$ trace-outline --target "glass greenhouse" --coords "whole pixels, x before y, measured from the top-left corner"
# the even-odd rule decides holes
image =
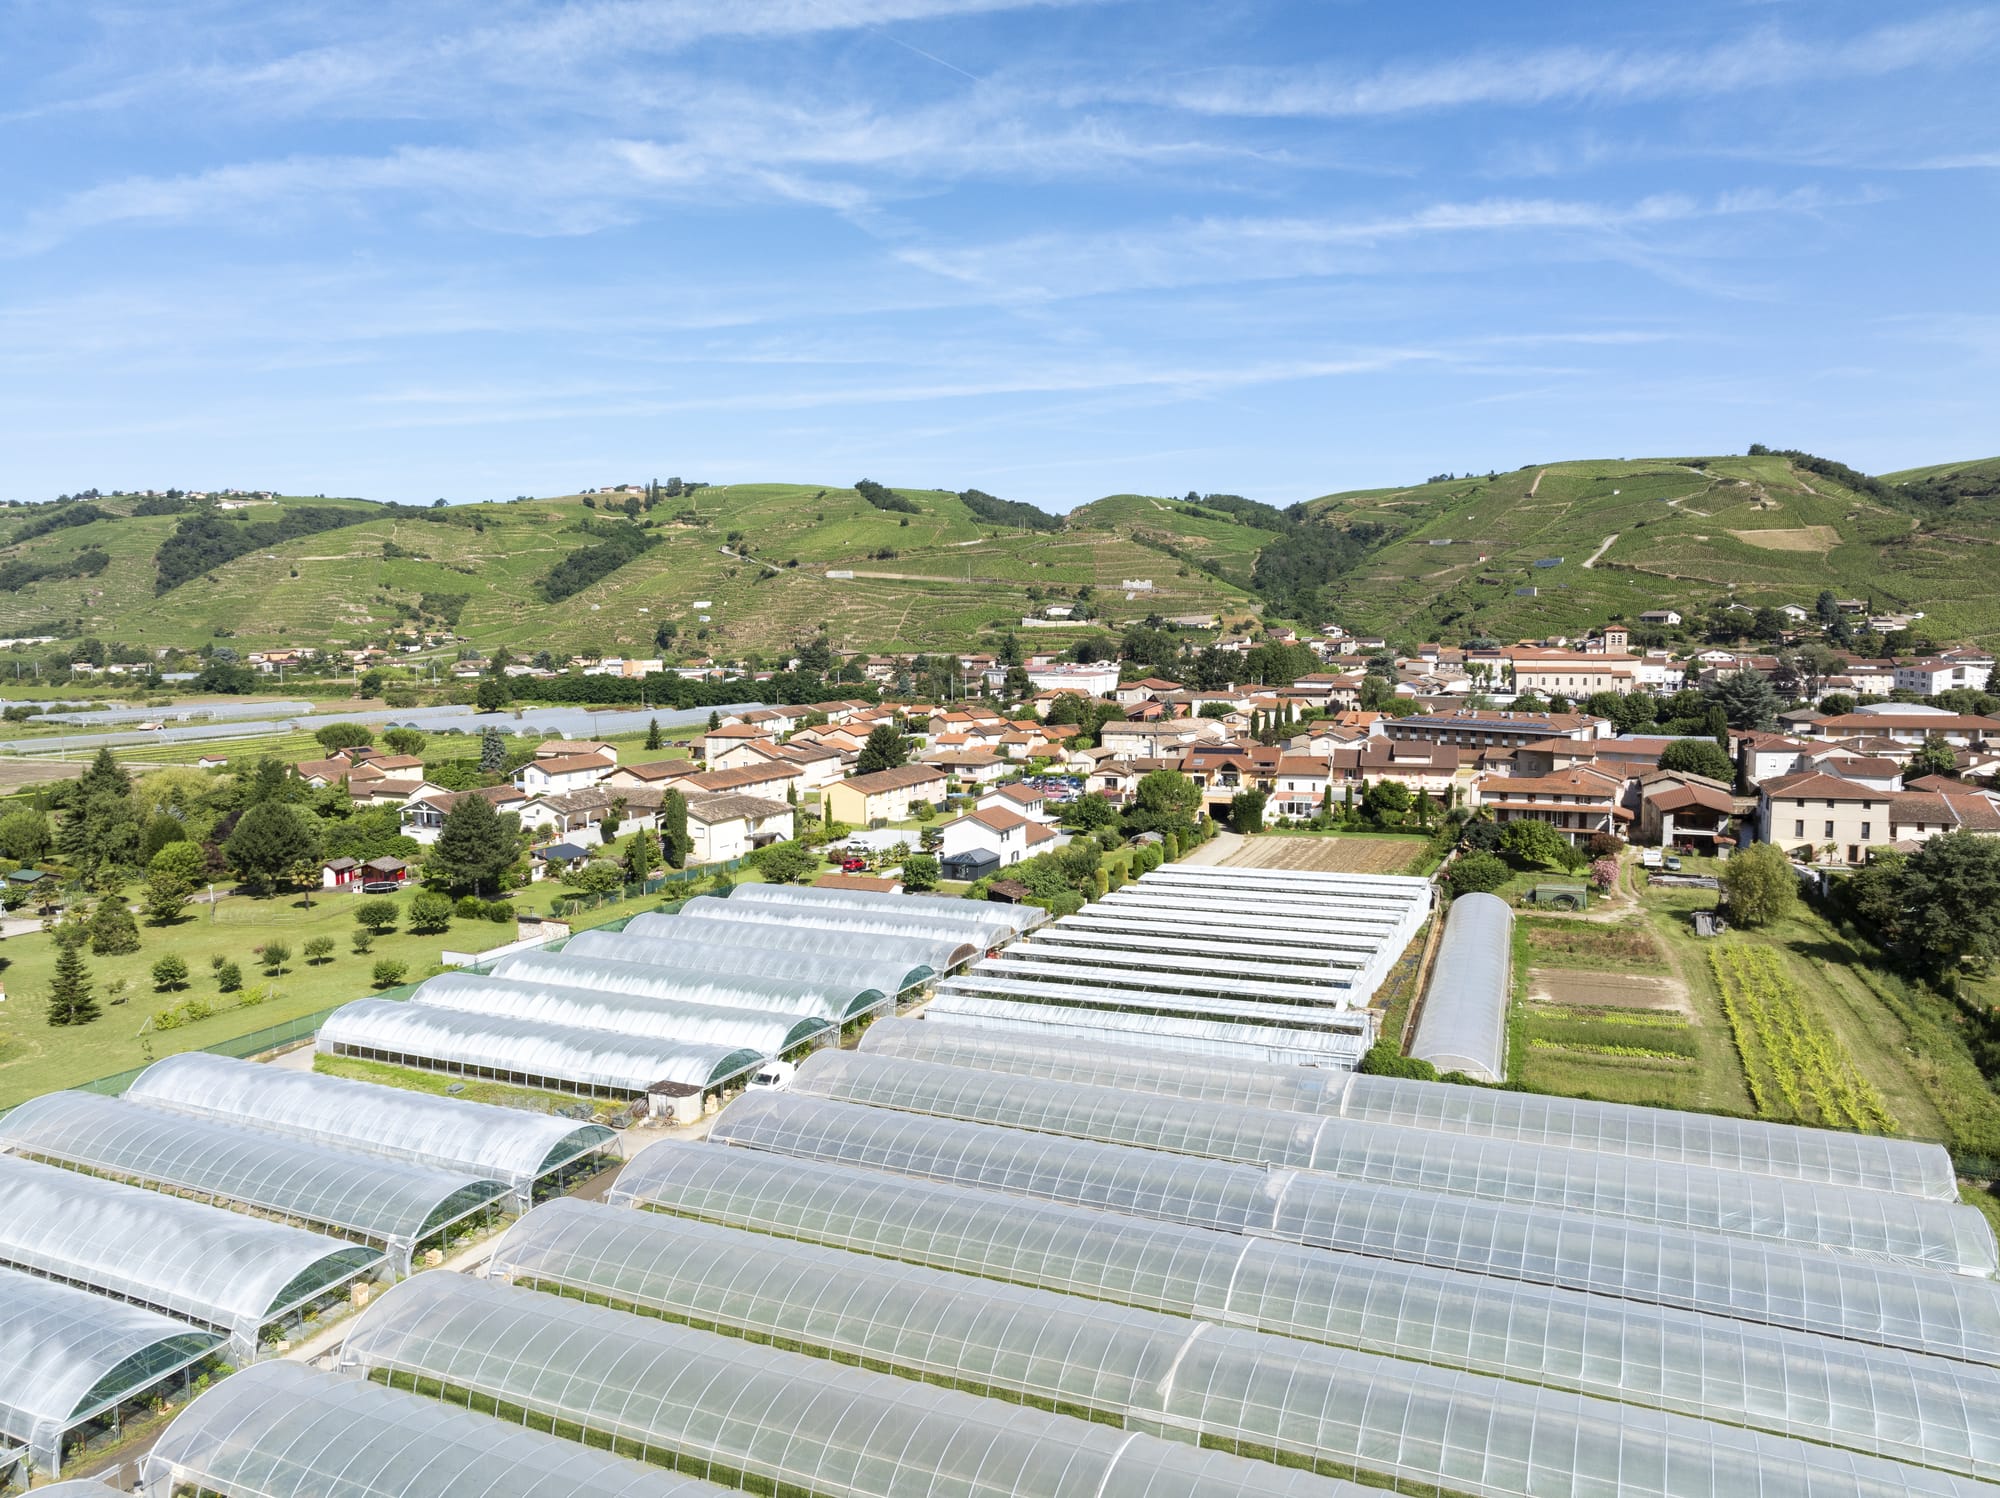
[[[1334,1118],[1321,1118],[997,1073],[879,1054],[828,1050],[806,1060],[792,1084],[799,1093],[947,1118],[1326,1175],[1345,1181],[1614,1217],[1704,1232],[1807,1245],[1960,1273],[1991,1274],[1997,1265],[1993,1229],[1975,1208],[1917,1198],[1672,1163]]]
[[[809,932],[819,939],[819,945],[809,948],[783,943],[780,950],[811,950],[827,956],[878,962],[907,963],[912,970],[925,969],[925,976],[947,972],[983,954],[983,948],[952,937],[889,936],[872,933],[855,934],[816,926],[795,928],[802,934]],[[669,918],[672,927],[649,927],[647,931],[671,931],[673,937],[722,945],[759,945],[766,941],[772,928],[768,921],[736,919],[722,913],[728,906],[711,907],[706,915],[685,912]],[[663,939],[648,935],[637,940]],[[913,978],[905,988],[922,979]]]
[[[213,1495],[217,1498],[724,1498],[725,1489],[630,1462],[575,1442],[440,1405],[434,1401],[287,1361],[269,1361],[238,1372],[201,1396],[166,1429],[145,1459],[145,1488],[152,1498]]]
[[[455,1274],[423,1274],[388,1292],[356,1320],[342,1350],[346,1367],[454,1402],[488,1402],[524,1412],[528,1423],[564,1422],[622,1452],[759,1492],[776,1485],[825,1498],[1148,1498],[1363,1498],[1346,1484],[950,1389],[933,1387],[623,1312]]]
[[[495,1015],[583,1029],[691,1043],[724,1045],[732,1049],[751,1049],[769,1057],[785,1054],[834,1033],[834,1027],[823,1017],[763,1011],[692,1000],[683,1002],[644,995],[608,993],[593,988],[527,979],[448,972],[423,981],[408,1001],[475,1014]]]
[[[908,970],[892,963],[871,964],[786,951],[778,948],[726,947],[677,942],[670,957],[648,950],[668,945],[656,940],[632,941],[626,956],[609,957],[609,943],[631,941],[622,935],[590,932],[574,937],[561,952],[524,952],[502,960],[494,969],[494,975],[562,982],[601,990],[686,1000],[692,985],[715,985],[710,992],[733,991],[759,995],[757,1006],[773,1012],[809,1015],[840,1022],[884,1003]]]
[[[1216,1019],[1168,1016],[1113,1009],[1070,1008],[956,992],[940,992],[926,1005],[924,1022],[942,1033],[1031,1037],[1068,1051],[1078,1046],[1095,1048],[1114,1035],[1122,1047],[1144,1048],[1149,1052],[1284,1063],[1289,1067],[1335,1067],[1356,1065],[1369,1044],[1366,1034],[1251,1025]]]
[[[0,1268],[0,1453],[12,1446],[26,1451],[36,1473],[58,1474],[67,1432],[112,1411],[216,1352],[227,1339],[153,1312],[19,1271]],[[0,1476],[4,1476],[6,1460],[0,1455]]]
[[[1498,1082],[1506,1077],[1506,1020],[1511,982],[1513,914],[1506,902],[1491,894],[1468,894],[1453,901],[1418,1014],[1409,1055],[1432,1063],[1441,1072],[1461,1072],[1477,1081]]]
[[[1227,1020],[1243,1024],[1355,1034],[1373,1034],[1373,1022],[1364,1010],[1331,1004],[1309,1005],[1241,1000],[1206,994],[1173,994],[1109,985],[1046,981],[1016,975],[1003,958],[991,959],[939,985],[938,994],[971,994],[1028,1001],[1039,1005],[1086,1010],[1113,1008],[1142,1014]]]
[[[858,1049],[992,1071],[1222,1103],[1634,1156],[1953,1201],[1959,1198],[1950,1156],[1941,1146],[1916,1141],[1653,1108],[1234,1059],[1199,1062],[1141,1047],[1125,1035],[1083,1051],[1059,1037],[966,1025],[934,1026],[927,1020],[947,1014],[933,1001],[923,1022],[890,1018],[871,1027]]]
[[[1749,1426],[1987,1476],[2000,1456],[2000,1372],[1968,1363],[1615,1298],[1136,1218],[854,1168],[667,1140],[638,1153],[607,1196],[612,1202],[910,1263],[1339,1346],[1346,1346]]]
[[[689,1096],[716,1087],[756,1067],[765,1057],[750,1049],[655,1040],[491,1015],[476,1015],[429,1005],[364,998],[344,1006],[328,1017],[318,1034],[319,1053],[350,1056],[585,1095],[636,1096]]]
[[[980,902],[901,895],[871,896],[869,905],[850,900],[828,901],[792,885],[759,884],[734,886],[728,896],[700,896],[683,907],[682,914],[741,921],[781,921],[856,932],[901,933],[925,940],[948,939],[983,951],[1016,939],[1026,923],[1018,916]],[[735,904],[737,892],[753,887],[761,892]]]
[[[761,884],[740,884],[732,889],[727,898],[747,900],[751,903],[805,903],[891,913],[907,911],[928,912],[937,901],[948,897],[880,893],[809,886],[776,886]],[[978,910],[976,919],[983,922],[997,921],[1017,935],[1048,921],[1047,912],[1030,905],[996,905]],[[963,920],[969,913],[948,903],[945,914]]]
[[[385,1158],[410,1161],[500,1181],[512,1188],[521,1211],[529,1207],[535,1183],[596,1157],[618,1153],[617,1135],[606,1126],[227,1058],[190,1051],[154,1063],[127,1090],[124,1098],[153,1107],[284,1134]]]
[[[0,1154],[0,1262],[229,1332],[233,1356],[246,1357],[255,1347],[259,1332],[382,1265],[379,1251],[188,1200]]]
[[[1949,1479],[1890,1461],[1680,1415],[1631,1408],[1490,1376],[1185,1319],[1013,1284],[973,1282],[951,1273],[723,1227],[565,1199],[528,1215],[495,1252],[493,1274],[516,1283],[865,1366],[1217,1446],[1490,1498],[1573,1498],[1614,1486],[1650,1494],[1671,1491],[1670,1474],[1708,1473],[1712,1492],[1765,1492],[1777,1474],[1830,1494],[1843,1482],[1885,1493],[1932,1491]],[[1536,1447],[1577,1454],[1566,1473],[1541,1459],[1510,1462],[1491,1445],[1494,1430],[1532,1430]]]
[[[502,1183],[427,1166],[344,1152],[290,1137],[84,1092],[57,1092],[24,1102],[0,1119],[0,1145],[22,1155],[168,1191],[207,1197],[384,1246],[405,1269],[417,1245],[467,1218],[486,1212],[507,1191]]]
[[[787,1092],[746,1094],[721,1115],[708,1135],[712,1141],[1165,1220],[1647,1302],[1990,1363],[2000,1361],[2000,1288],[1991,1280],[1599,1217],[1345,1183],[1330,1178],[900,1113]]]

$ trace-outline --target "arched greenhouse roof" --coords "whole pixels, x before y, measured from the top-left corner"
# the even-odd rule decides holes
[[[837,933],[933,940],[944,937],[986,948],[999,945],[1015,936],[1012,928],[995,923],[923,913],[887,913],[777,900],[747,901],[732,907],[731,901],[711,896],[697,896],[682,907],[682,914],[750,924],[819,929]]]
[[[685,974],[715,983],[733,979],[811,999],[818,1013],[837,1018],[928,979],[932,970],[919,953],[889,950],[853,951],[841,940],[817,944],[808,938],[830,934],[671,918],[670,928],[649,927],[642,931],[588,931],[569,940],[558,954]]]
[[[687,1043],[722,1045],[776,1057],[832,1028],[827,1019],[728,1006],[691,999],[685,1002],[652,996],[608,992],[581,984],[563,984],[541,979],[448,972],[423,981],[408,1001],[476,1014],[496,1015],[564,1026]],[[686,984],[691,993],[705,992],[707,986],[695,980]]]
[[[372,1375],[405,1376],[442,1385],[448,1397],[490,1398],[540,1417],[564,1419],[584,1434],[666,1453],[683,1469],[723,1468],[761,1491],[778,1482],[828,1498],[1295,1498],[1362,1498],[1350,1484],[954,1390],[927,1385],[573,1300],[455,1274],[422,1274],[388,1291],[353,1322],[342,1351],[343,1364]]]
[[[713,1044],[692,1044],[573,1029],[558,1024],[468,1013],[425,1004],[366,999],[343,1006],[324,1021],[317,1045],[321,1053],[370,1052],[445,1068],[466,1068],[562,1083],[579,1088],[637,1094],[653,1091],[683,1095],[701,1091],[742,1074],[766,1058],[754,1050]]]
[[[935,973],[943,973],[982,954],[983,947],[951,936],[895,936],[876,933],[857,934],[813,926],[772,926],[769,922],[733,919],[719,912],[727,907],[709,907],[707,912],[666,916],[650,911],[644,925],[621,934],[624,941],[638,941],[671,936],[721,945],[770,945],[784,951],[805,952],[871,962],[908,964],[913,974],[905,988]],[[621,936],[604,933],[613,942]]]
[[[253,1347],[259,1327],[380,1265],[382,1253],[293,1227],[61,1168],[0,1155],[0,1262],[229,1331],[237,1351]]]
[[[26,1448],[40,1471],[58,1470],[65,1431],[214,1353],[226,1340],[220,1332],[198,1329],[155,1312],[16,1270],[0,1268],[0,1441]]]
[[[616,1133],[602,1125],[206,1054],[188,1051],[156,1062],[137,1078],[123,1096],[149,1106],[290,1135],[390,1159],[406,1160],[505,1182],[519,1191],[541,1176],[576,1159],[615,1146]]]
[[[820,907],[897,914],[935,915],[942,919],[1004,927],[1009,934],[1020,935],[1049,920],[1048,913],[1036,906],[968,902],[935,895],[880,893],[809,886],[743,884],[734,886],[725,898],[746,903]]]
[[[0,1146],[40,1159],[176,1191],[195,1192],[388,1246],[405,1256],[418,1241],[494,1203],[507,1189],[496,1181],[426,1166],[349,1153],[289,1137],[85,1092],[57,1092],[28,1101],[0,1118]]]
[[[1044,1039],[1061,1048],[1094,1048],[1113,1037],[1122,1045],[1175,1054],[1228,1058],[1249,1057],[1296,1067],[1331,1067],[1356,1064],[1368,1046],[1364,1036],[1354,1033],[1252,1025],[1222,1019],[1164,1015],[1105,1008],[1071,1008],[954,991],[939,991],[926,1006],[922,1023],[963,1034],[977,1031],[996,1036],[1009,1035]]]
[[[725,1498],[721,1487],[604,1453],[579,1443],[357,1379],[275,1359],[241,1370],[199,1397],[166,1428],[145,1459],[146,1490],[160,1495],[187,1489],[226,1498]]]
[[[1453,900],[1422,1002],[1408,1054],[1429,1062],[1443,1072],[1461,1072],[1479,1081],[1496,1082],[1505,1079],[1507,1063],[1506,1015],[1511,988],[1513,914],[1506,902],[1491,894],[1473,893]]]
[[[747,1093],[719,1116],[708,1137],[716,1142],[1317,1246],[1605,1294],[1978,1361],[2000,1362],[2000,1287],[1990,1280],[1642,1223],[1333,1180],[1327,1177],[891,1111],[788,1092]]]
[[[882,1000],[883,990],[871,978],[890,983],[903,974],[901,968],[863,972],[858,964],[837,959],[770,952],[760,961],[754,952],[742,953],[742,961],[731,963],[725,959],[664,961],[650,954],[609,955],[621,938],[611,933],[582,933],[556,952],[522,952],[503,959],[493,968],[493,976],[585,986],[605,991],[688,1001],[698,992],[708,996],[695,1001],[838,1021]]]

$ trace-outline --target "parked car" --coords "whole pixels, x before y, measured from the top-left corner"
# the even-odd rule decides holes
[[[772,1061],[767,1063],[752,1075],[747,1087],[752,1090],[785,1090],[791,1085],[796,1068],[791,1062]]]
[[[868,866],[866,858],[856,856],[850,856],[843,859],[841,863],[841,870],[843,874],[853,874],[866,872]]]
[[[1682,868],[1682,860],[1676,855],[1669,854],[1664,856],[1663,862],[1665,870],[1671,872],[1679,872]]]

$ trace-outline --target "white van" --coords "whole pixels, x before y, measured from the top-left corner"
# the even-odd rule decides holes
[[[785,1090],[791,1085],[796,1069],[792,1063],[775,1060],[767,1063],[752,1075],[747,1087],[753,1090]]]

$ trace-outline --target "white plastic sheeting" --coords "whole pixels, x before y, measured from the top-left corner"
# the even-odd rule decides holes
[[[814,1161],[668,1140],[638,1153],[613,1186],[608,1201],[994,1281],[1015,1283],[1303,1340],[1352,1347],[1795,1436],[1955,1470],[1983,1473],[2000,1460],[2000,1371],[1965,1362],[1592,1294],[1256,1238]]]
[[[617,1153],[617,1135],[606,1126],[206,1054],[188,1051],[156,1062],[136,1079],[123,1097],[149,1106],[280,1133],[385,1158],[415,1162],[501,1181],[515,1191],[517,1204],[525,1211],[535,1181],[591,1154]]]
[[[1328,1177],[902,1113],[786,1092],[747,1094],[723,1113],[708,1135],[711,1141],[1188,1224],[1683,1308],[1988,1363],[2000,1362],[2000,1288],[1989,1280],[1818,1251],[1600,1217],[1338,1181]]]
[[[723,1045],[685,1044],[490,1015],[479,1015],[422,1004],[368,999],[347,1004],[329,1016],[319,1032],[317,1048],[321,1054],[356,1056],[582,1092],[688,1095],[714,1087],[755,1067],[764,1058],[754,1050]]]
[[[817,926],[773,926],[770,922],[730,918],[726,906],[710,906],[706,914],[683,913],[649,922],[641,931],[620,935],[630,942],[664,939],[699,941],[717,945],[769,946],[781,951],[800,952],[877,963],[907,963],[912,975],[902,986],[909,987],[931,975],[944,973],[982,954],[983,947],[948,936],[893,936],[876,933],[850,933]]]
[[[951,1273],[725,1227],[566,1200],[531,1212],[495,1249],[494,1277],[772,1344],[812,1349],[840,1363],[882,1368],[910,1379],[946,1381],[1051,1408],[1074,1408],[1131,1428],[1164,1430],[1199,1444],[1270,1451],[1280,1462],[1325,1464],[1484,1498],[1574,1498],[1613,1490],[1658,1495],[1702,1472],[1714,1493],[1769,1492],[1778,1480],[1830,1495],[1857,1490],[1893,1494],[1973,1490],[1896,1462],[1691,1417],[1629,1407],[1467,1371],[1201,1322],[1013,1284],[971,1281]],[[1495,1457],[1495,1430],[1532,1430],[1538,1447],[1575,1454],[1566,1473]]]
[[[735,1486],[845,1498],[1319,1498],[1362,1498],[1351,1485],[954,1390],[934,1387],[618,1311],[455,1274],[423,1274],[389,1291],[355,1321],[342,1349],[344,1365],[455,1398],[491,1398],[540,1418],[571,1421],[588,1439],[613,1440],[697,1475],[729,1473]]]
[[[1409,1055],[1432,1063],[1442,1072],[1460,1072],[1481,1082],[1503,1081],[1507,1065],[1506,1013],[1511,990],[1513,914],[1506,902],[1491,894],[1475,893],[1459,897],[1452,904],[1421,1005]]]
[[[610,1455],[572,1441],[356,1379],[313,1370],[295,1362],[273,1360],[239,1372],[201,1396],[168,1427],[148,1453],[144,1467],[146,1492],[163,1496],[185,1491],[231,1498],[724,1498],[726,1489]]]
[[[1580,1149],[1951,1201],[1959,1200],[1951,1157],[1941,1146],[1909,1140],[1661,1109],[1319,1069],[1218,1053],[1199,1061],[1138,1047],[1128,1035],[1087,1047],[1036,1034],[929,1023],[952,1012],[933,1000],[923,1021],[887,1019],[870,1028],[857,1049],[992,1071],[1198,1100]]]
[[[781,958],[804,959],[813,966],[801,969],[842,986],[862,981],[876,988],[892,982],[891,993],[918,986],[955,961],[964,950],[949,943],[889,937],[857,937],[814,928],[788,928],[704,918],[665,917],[672,924],[650,925],[639,931],[581,933],[563,945],[563,953],[682,969],[716,970],[710,951],[755,951]],[[702,955],[702,963],[690,962],[689,951]],[[769,981],[800,982],[789,975]]]
[[[949,919],[971,919],[984,923],[998,923],[1018,935],[1047,921],[1048,913],[1034,906],[990,903],[965,909],[966,902],[935,895],[879,893],[808,886],[775,886],[764,884],[743,884],[734,887],[726,898],[753,903],[790,904],[815,904],[828,907],[896,913],[911,911],[921,914],[938,913]]]
[[[739,905],[713,896],[698,896],[684,904],[681,914],[745,923],[814,928],[849,934],[928,939],[944,936],[984,948],[996,946],[1015,936],[1011,926],[949,913],[891,913],[776,900],[746,901]],[[962,901],[967,911],[978,912],[979,905]]]
[[[842,1021],[892,997],[906,970],[893,963],[872,964],[771,950],[688,945],[674,957],[636,949],[628,955],[610,956],[609,944],[622,938],[607,933],[572,953],[567,949],[583,939],[577,937],[560,952],[525,952],[505,958],[493,968],[493,976],[539,980],[682,1001],[715,1002],[728,998],[733,1006]]]
[[[1114,1008],[1136,1013],[1230,1021],[1261,1026],[1321,1030],[1353,1035],[1372,1033],[1372,1021],[1364,1010],[1321,1004],[1300,1004],[1241,999],[1206,993],[1168,993],[1150,989],[1117,987],[1115,972],[1099,983],[1069,982],[1034,975],[1049,972],[1064,974],[1073,970],[1008,965],[1003,957],[984,963],[941,984],[937,993],[970,994],[1017,999],[1051,1006],[1080,1009]]]
[[[226,1338],[147,1310],[22,1272],[0,1268],[0,1448],[11,1443],[27,1450],[38,1473],[57,1474],[66,1431],[136,1396],[218,1350]]]
[[[207,1205],[0,1154],[0,1262],[230,1332],[233,1352],[244,1357],[256,1346],[258,1330],[356,1277],[377,1271],[384,1258],[379,1251]]]
[[[826,1034],[832,1027],[824,1017],[794,1015],[694,1001],[683,1002],[642,995],[607,993],[588,987],[506,976],[447,973],[423,981],[408,1001],[476,1014],[496,1015],[578,1028],[687,1043],[715,1044],[776,1057]]]
[[[1348,1067],[1357,1063],[1370,1042],[1367,1032],[1318,1031],[1236,1023],[1228,1020],[1156,1015],[1108,1008],[1072,1008],[958,992],[940,992],[926,1005],[924,1022],[941,1032],[1033,1035],[1063,1050],[1092,1050],[1110,1035],[1125,1047],[1226,1059],[1252,1059],[1302,1067]]]

